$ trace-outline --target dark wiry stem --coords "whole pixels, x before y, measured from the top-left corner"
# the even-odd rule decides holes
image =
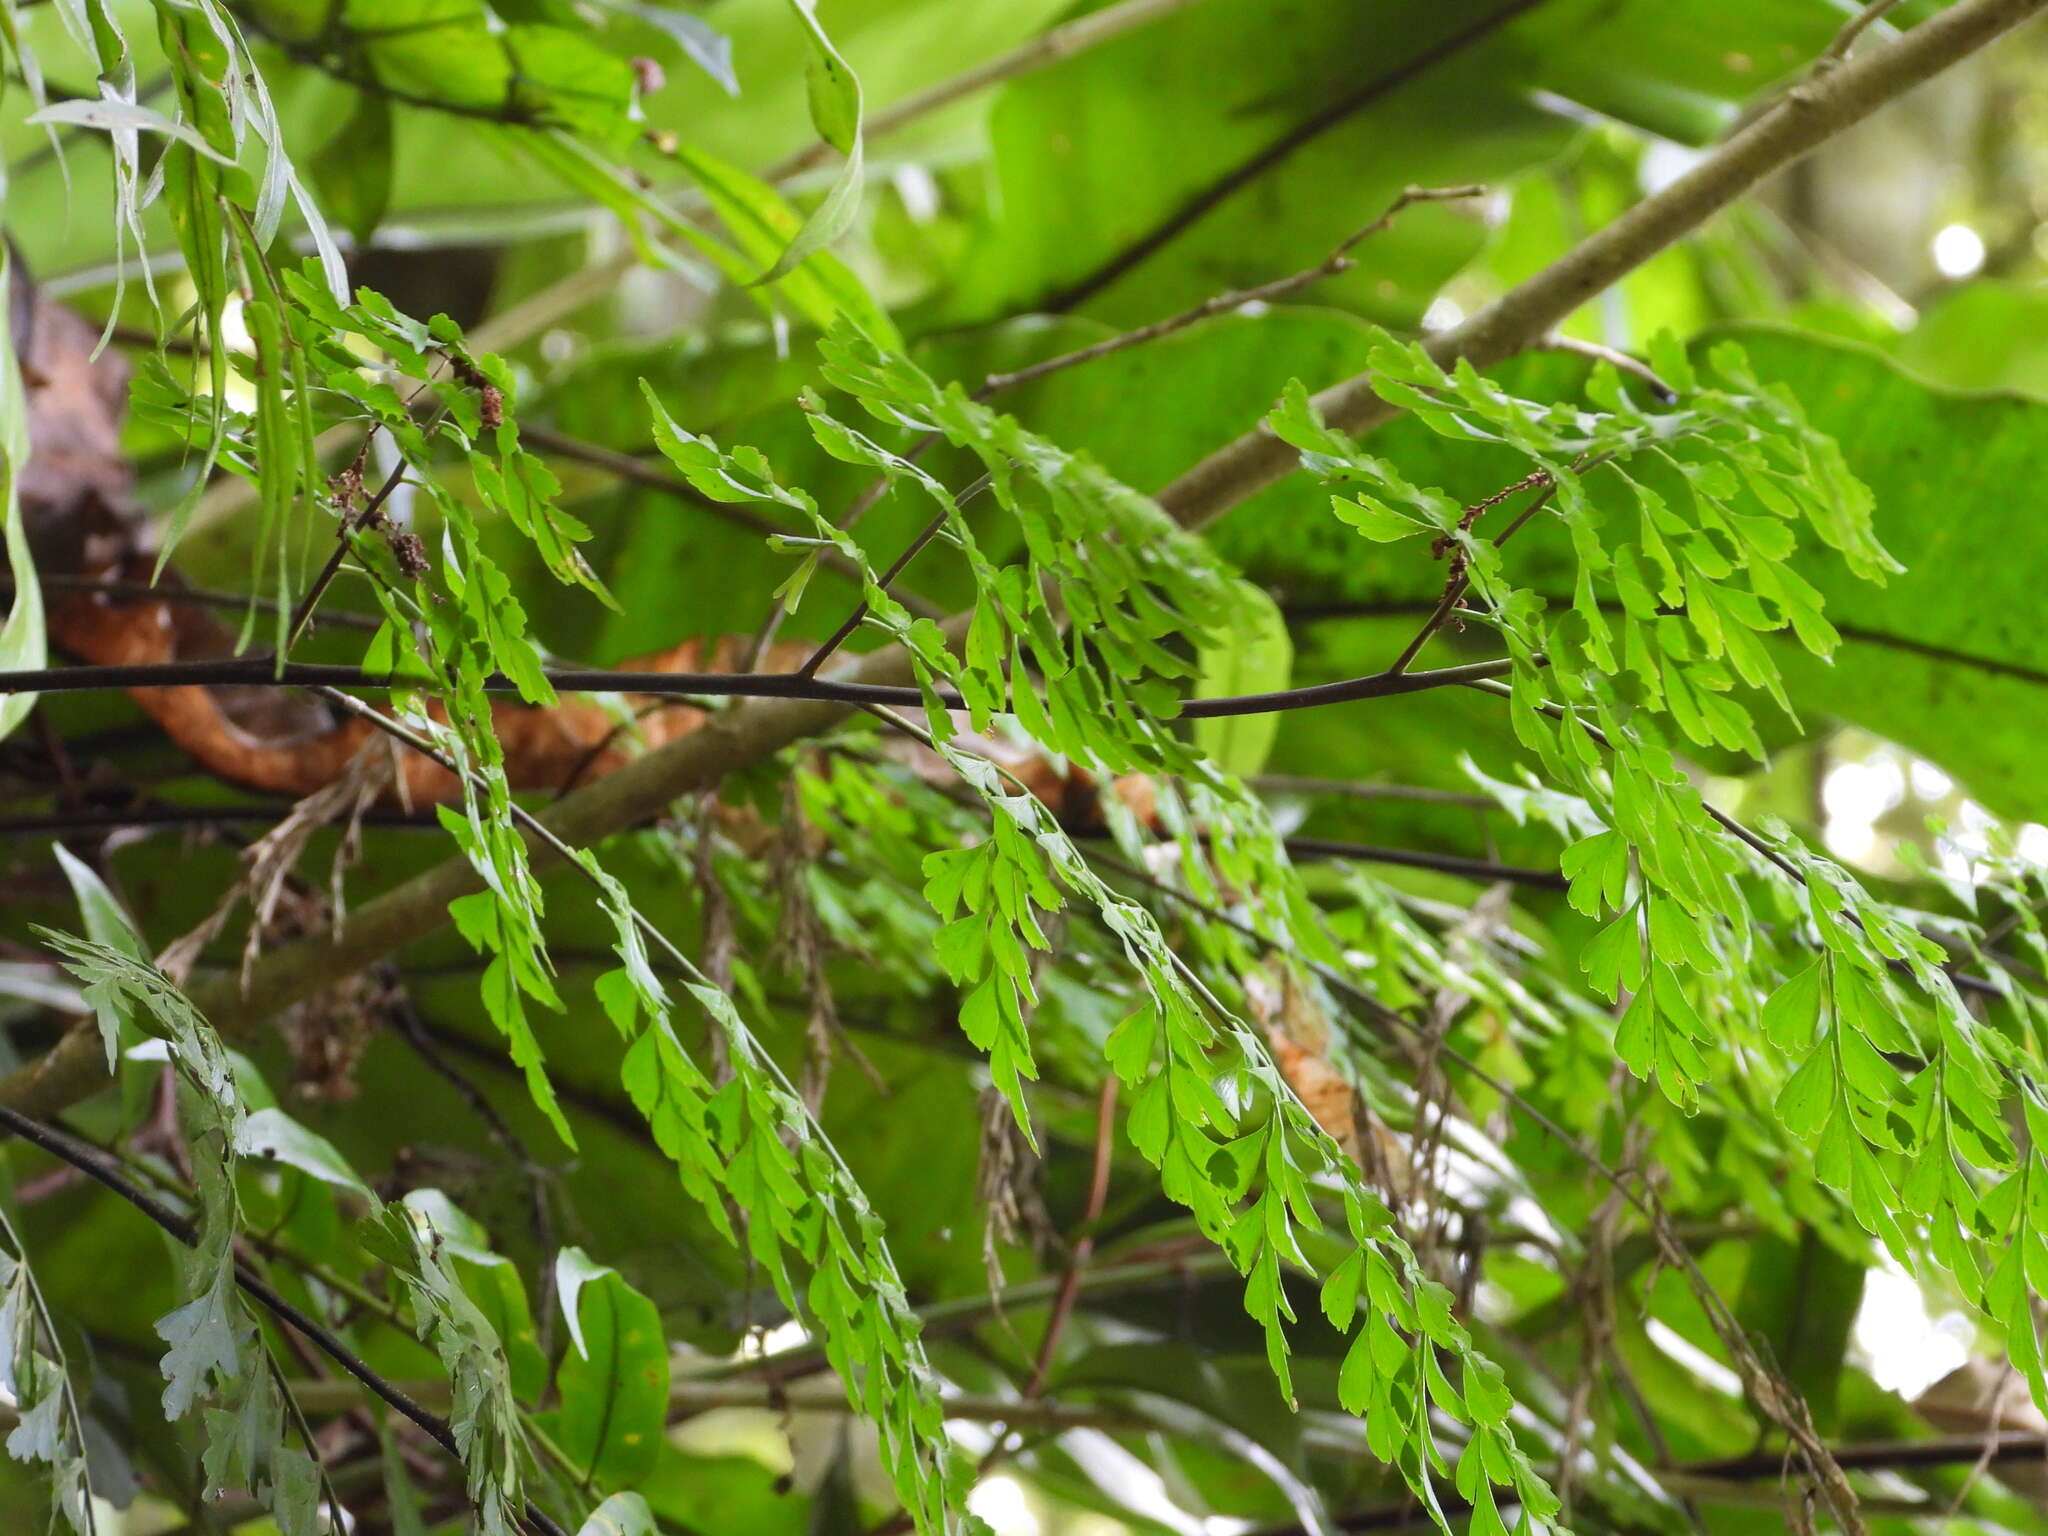
[[[239,1260],[235,1264],[236,1285],[276,1318],[315,1344],[344,1370],[399,1413],[408,1418],[453,1457],[461,1459],[460,1448],[447,1422],[424,1408],[370,1366],[336,1335],[300,1310]],[[191,1223],[129,1180],[125,1173],[98,1151],[61,1131],[0,1105],[0,1126],[75,1168],[128,1202],[184,1246],[196,1246],[197,1234]],[[527,1524],[542,1536],[567,1536],[559,1525],[529,1501],[523,1514]]]

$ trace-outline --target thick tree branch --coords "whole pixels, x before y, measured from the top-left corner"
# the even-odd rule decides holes
[[[1771,175],[1953,64],[2048,8],[2048,0],[1961,0],[1886,47],[1860,54],[1801,84],[1667,188],[1646,198],[1556,261],[1462,323],[1429,339],[1427,349],[1441,365],[1464,359],[1482,369],[1537,344],[1572,313],[1636,267],[1687,236]],[[1185,526],[1201,527],[1293,471],[1296,450],[1257,427],[1181,475],[1160,494],[1161,504]],[[1363,374],[1321,391],[1314,401],[1331,425],[1355,434],[1367,431],[1396,415]]]

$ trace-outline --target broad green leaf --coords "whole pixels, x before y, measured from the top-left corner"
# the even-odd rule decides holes
[[[391,1413],[379,1414],[378,1425],[382,1450],[383,1480],[388,1518],[392,1528],[392,1536],[428,1536],[422,1503],[405,1466],[402,1450],[397,1440]]]
[[[1301,6],[1276,14],[1266,0],[1215,0],[1183,9],[1087,55],[1009,84],[993,108],[992,131],[999,191],[948,298],[951,319],[1029,312],[1102,272],[1205,190],[1250,164],[1263,172],[1103,288],[1088,310],[1128,327],[1191,307],[1219,292],[1315,267],[1342,238],[1376,218],[1408,184],[1507,183],[1560,153],[1571,140],[1564,119],[1535,111],[1534,100],[1570,101],[1676,141],[1705,145],[1723,131],[1730,109],[1812,56],[1840,28],[1841,12],[1826,0],[1744,0],[1719,12],[1712,39],[1651,0],[1554,0],[1525,10],[1491,5]],[[1355,252],[1359,268],[1311,289],[1315,297],[1396,325],[1415,325],[1441,285],[1481,247],[1482,231],[1454,208],[1418,206]],[[1333,120],[1268,165],[1259,161],[1323,111]],[[1316,372],[1318,385],[1344,375]]]
[[[1292,641],[1279,607],[1267,593],[1245,582],[1236,586],[1237,601],[1230,622],[1201,653],[1194,697],[1209,698],[1278,691],[1289,686],[1293,655]],[[1203,719],[1193,724],[1196,747],[1226,771],[1245,777],[1262,770],[1280,725],[1277,713]]]
[[[628,1492],[613,1495],[605,1500],[578,1529],[577,1536],[654,1536],[656,1529],[653,1514],[644,1497],[638,1493]]]
[[[393,169],[392,106],[386,97],[367,91],[360,94],[355,108],[309,164],[312,181],[328,212],[349,232],[359,247],[368,246],[390,203]]]
[[[497,1337],[505,1355],[512,1392],[520,1401],[530,1405],[539,1401],[548,1383],[548,1362],[541,1349],[522,1275],[509,1258],[495,1254],[482,1261],[465,1256],[454,1265],[464,1289]]]
[[[318,44],[330,73],[360,88],[463,117],[480,117],[511,125],[569,128],[598,140],[622,142],[629,134],[634,81],[628,61],[611,50],[594,27],[562,25],[543,10],[499,14],[478,0],[446,0],[417,12],[350,9],[331,18],[288,0],[250,0],[253,19],[271,35],[302,46]]]
[[[1983,277],[1943,293],[1921,312],[1914,326],[1890,342],[1888,351],[1909,374],[1945,387],[1964,390],[2008,390],[2048,401],[2048,360],[2032,342],[2048,324],[2048,294],[2029,282]]]
[[[1769,1343],[1771,1360],[1812,1410],[1816,1428],[1823,1434],[1833,1433],[1838,1422],[1840,1390],[1850,1336],[1864,1289],[1864,1266],[1843,1256],[1810,1229],[1792,1243],[1772,1235],[1760,1235],[1751,1242],[1748,1264],[1736,1303],[1736,1314],[1744,1328]]]
[[[2028,725],[2048,697],[2048,668],[2028,612],[2048,569],[2048,556],[2010,537],[2001,511],[2011,485],[2029,483],[2048,466],[2048,405],[2020,398],[1948,395],[1920,384],[1861,349],[1764,332],[1741,333],[1758,376],[1795,394],[1817,429],[1837,436],[1849,466],[1878,491],[1876,531],[1905,569],[1880,588],[1856,581],[1825,561],[1798,567],[1822,596],[1844,642],[1830,667],[1780,648],[1790,690],[1802,709],[1855,722],[1943,766],[1995,811],[2034,818],[2048,817],[2048,792],[2030,763],[2036,737]]]
[[[265,1108],[249,1114],[241,1123],[235,1150],[239,1156],[278,1161],[297,1169],[330,1186],[355,1194],[375,1204],[376,1196],[332,1143],[276,1108]]]
[[[609,1268],[593,1264],[581,1249],[564,1249],[556,1262],[557,1286],[564,1317],[570,1325],[572,1348],[563,1358],[556,1378],[561,1401],[560,1434],[564,1450],[592,1477],[608,1483],[636,1481],[654,1466],[666,1416],[669,1380],[667,1347],[655,1305]]]

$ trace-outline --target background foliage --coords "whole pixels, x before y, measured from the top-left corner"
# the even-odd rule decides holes
[[[7,1529],[865,1533],[995,1528],[1000,1536],[1445,1530],[2040,1530],[2048,1223],[2042,545],[2026,516],[2048,452],[2048,33],[2025,25],[1694,228],[1484,376],[1424,351],[1725,146],[1742,123],[1915,36],[1944,6],[1796,0],[1128,0],[1099,10],[1043,0],[65,0],[6,6],[5,202],[14,300],[4,413],[11,615],[0,637],[5,923],[0,992],[9,1183],[0,1258]],[[1189,529],[1148,496],[1261,422],[1300,468]],[[1328,426],[1309,393],[1364,372],[1401,415],[1357,438]],[[170,674],[45,676],[64,662],[193,666]]]

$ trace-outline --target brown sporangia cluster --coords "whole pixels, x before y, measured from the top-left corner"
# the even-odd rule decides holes
[[[469,360],[456,353],[450,353],[449,358],[451,368],[458,380],[478,394],[481,426],[494,431],[503,423],[503,394]]]

